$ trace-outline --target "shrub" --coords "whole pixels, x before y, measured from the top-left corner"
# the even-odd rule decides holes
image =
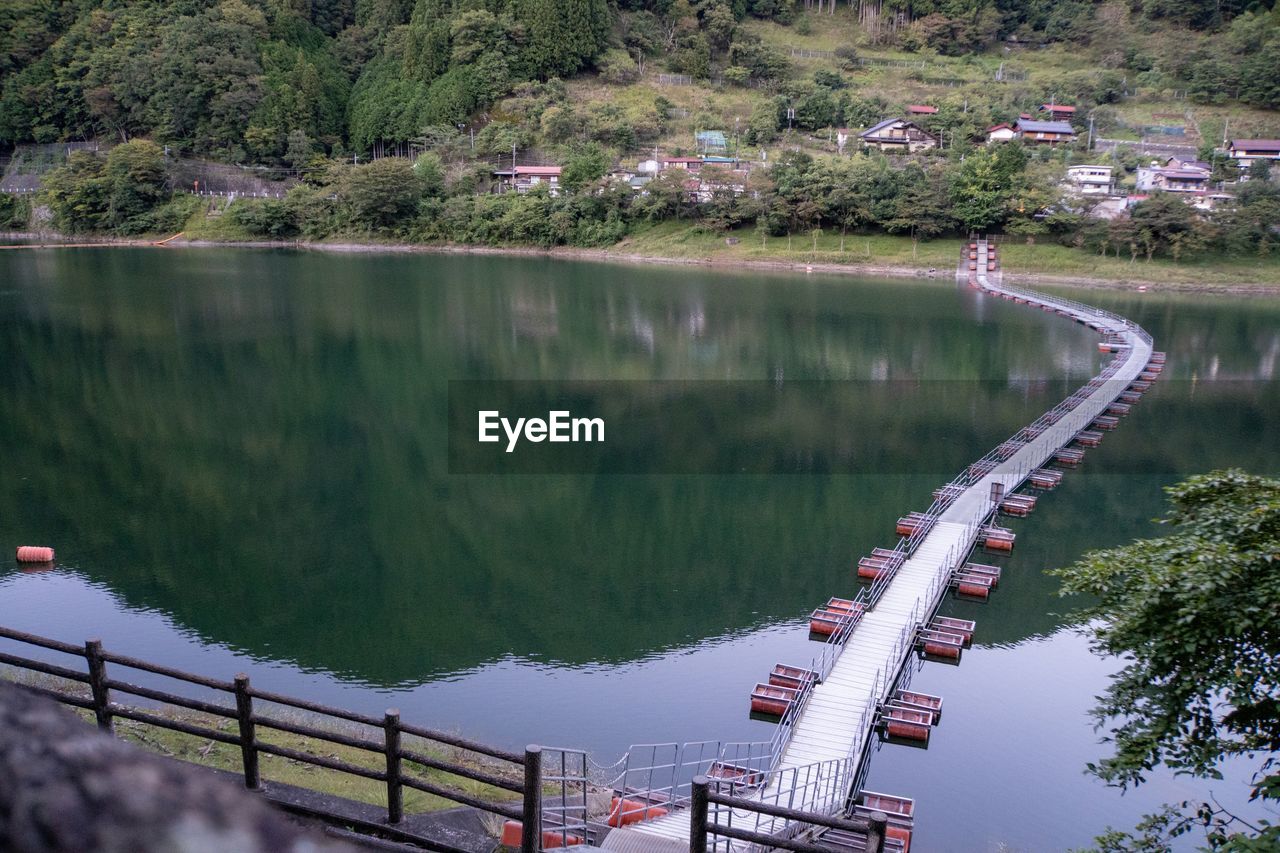
[[[287,200],[265,199],[244,199],[233,204],[228,213],[234,223],[245,229],[251,235],[275,239],[279,239],[296,236],[299,232],[298,209]]]

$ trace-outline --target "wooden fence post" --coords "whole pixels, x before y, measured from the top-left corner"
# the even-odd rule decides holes
[[[102,654],[102,644],[100,639],[95,638],[85,641],[85,655],[88,665],[88,671],[95,715],[99,728],[108,732],[113,732],[113,724],[110,709],[110,693],[107,683],[106,664]]]
[[[690,825],[689,853],[706,853],[707,849],[708,815],[708,778],[702,774],[693,778],[691,788]]]
[[[244,780],[246,789],[257,790],[260,786],[258,752],[256,748],[256,732],[253,718],[253,702],[250,690],[250,681],[248,676],[242,673],[235,676],[234,685]]]
[[[541,837],[542,752],[539,745],[528,745],[525,750],[523,808],[522,816],[521,853],[539,853]]]
[[[867,853],[883,853],[888,819],[884,812],[876,811],[867,816],[869,826],[866,849]]]
[[[403,803],[401,773],[401,745],[400,714],[397,709],[388,709],[385,713],[384,718],[388,823],[393,825],[401,822],[403,815]]]

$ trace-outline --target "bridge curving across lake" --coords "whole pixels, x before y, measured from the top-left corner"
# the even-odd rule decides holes
[[[853,812],[877,734],[896,693],[909,685],[910,663],[933,619],[973,550],[999,531],[991,526],[1002,500],[1032,478],[1050,476],[1041,469],[1078,441],[1108,417],[1106,413],[1122,395],[1132,395],[1153,356],[1151,336],[1128,319],[1075,301],[1004,285],[994,247],[985,238],[967,245],[957,275],[975,289],[1089,326],[1103,336],[1099,348],[1115,355],[1097,376],[940,489],[934,505],[911,519],[912,530],[885,559],[883,572],[853,601],[812,669],[813,676],[781,717],[778,733],[768,744],[696,744],[633,748],[613,781],[618,824],[601,842],[601,849],[628,853],[690,850],[691,828],[686,790],[693,774],[703,775],[759,802],[828,816]],[[718,807],[712,822],[778,838],[814,837],[813,828],[803,822],[744,809]],[[833,836],[829,850],[861,850],[859,839],[845,836],[837,843]],[[634,823],[621,816],[626,802],[643,804]],[[765,848],[721,839],[719,849],[744,850]],[[890,837],[885,849],[902,848]]]

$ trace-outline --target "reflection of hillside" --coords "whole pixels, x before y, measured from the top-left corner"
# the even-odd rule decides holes
[[[934,485],[1067,392],[1093,369],[1092,338],[1075,327],[1003,304],[984,304],[982,322],[974,322],[970,293],[899,283],[850,287],[845,283],[487,258],[335,257],[258,252],[115,252],[45,253],[0,260],[24,294],[0,305],[0,392],[10,402],[0,412],[6,471],[22,472],[0,484],[0,529],[48,531],[62,558],[117,590],[130,603],[160,608],[207,637],[265,655],[388,685],[464,669],[509,653],[572,663],[624,660],[805,612],[818,598],[849,589],[849,562],[861,550],[890,541],[893,518],[925,504]],[[444,432],[447,378],[960,379],[1004,377],[995,383],[924,383],[918,396],[877,393],[827,400],[788,415],[797,436],[853,421],[869,425],[848,437],[852,457],[898,459],[926,476],[694,477],[464,477],[447,475]],[[1198,402],[1161,414],[1162,443],[1148,448],[1183,471],[1203,468],[1203,422],[1218,415]],[[1271,433],[1276,407],[1254,399],[1229,426],[1246,442]],[[1039,633],[1055,625],[1037,588],[1013,633]],[[1095,528],[1097,504],[1087,501],[1062,513],[1064,538]],[[1150,440],[1134,418],[1105,445]]]

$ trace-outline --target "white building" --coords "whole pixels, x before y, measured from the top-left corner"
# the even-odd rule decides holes
[[[1079,165],[1069,167],[1066,172],[1066,180],[1068,187],[1082,194],[1091,195],[1099,194],[1108,195],[1112,193],[1114,185],[1113,172],[1112,167],[1093,165]]]
[[[1013,127],[1008,124],[1000,123],[987,129],[986,133],[988,145],[995,142],[1009,141],[1014,139],[1017,134]]]

